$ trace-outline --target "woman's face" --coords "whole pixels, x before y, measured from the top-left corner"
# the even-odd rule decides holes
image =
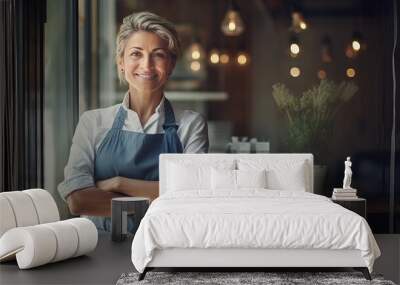
[[[141,92],[154,92],[162,90],[170,74],[171,74],[175,64],[168,49],[168,45],[166,41],[162,39],[157,35],[153,33],[142,31],[137,31],[127,41],[122,59],[119,66],[124,72],[125,78],[130,87]]]

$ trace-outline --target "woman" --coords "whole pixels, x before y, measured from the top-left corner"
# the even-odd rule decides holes
[[[110,200],[115,197],[124,196],[144,196],[154,200],[158,195],[158,162],[160,153],[202,153],[208,151],[207,125],[203,117],[196,112],[174,110],[164,95],[163,91],[166,83],[174,68],[180,50],[180,46],[174,26],[166,20],[150,12],[142,12],[125,17],[118,33],[116,44],[116,60],[120,81],[128,84],[129,88],[121,104],[107,108],[87,111],[81,117],[74,135],[69,158],[65,171],[65,179],[58,187],[60,194],[67,202],[72,214],[89,216],[100,230],[110,231]],[[136,230],[131,220],[128,226],[130,231]]]

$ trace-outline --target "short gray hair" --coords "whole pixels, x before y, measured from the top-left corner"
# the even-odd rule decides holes
[[[129,39],[132,34],[138,31],[144,31],[153,33],[157,35],[168,42],[168,47],[171,57],[175,62],[181,51],[180,43],[177,32],[173,24],[169,21],[155,14],[148,12],[140,12],[129,15],[124,18],[119,30],[116,41],[116,59],[119,81],[125,83],[125,78],[123,72],[118,67],[119,61],[123,56],[127,40]]]

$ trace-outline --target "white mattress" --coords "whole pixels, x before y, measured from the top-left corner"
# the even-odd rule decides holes
[[[156,249],[181,248],[208,248],[299,249],[334,249],[359,250],[367,267],[372,271],[374,260],[381,254],[366,220],[354,213],[332,202],[327,197],[305,192],[277,191],[257,189],[249,189],[234,192],[229,195],[218,197],[205,196],[199,197],[196,191],[185,191],[184,195],[172,192],[164,194],[153,202],[141,223],[132,244],[132,262],[138,271],[142,272],[152,259]]]

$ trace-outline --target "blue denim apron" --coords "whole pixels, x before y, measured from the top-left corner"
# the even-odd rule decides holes
[[[183,153],[183,148],[177,133],[178,126],[175,121],[174,113],[170,102],[165,98],[164,103],[165,121],[163,125],[164,133],[152,134],[148,134],[122,130],[128,112],[121,106],[118,111],[111,128],[97,150],[95,157],[94,168],[94,175],[95,181],[103,180],[118,176],[134,179],[138,179],[150,181],[159,181],[159,155],[162,153]],[[99,230],[107,231],[111,231],[111,218],[107,217],[99,217],[89,216]],[[128,232],[134,233],[138,227],[135,223],[133,218],[128,215]]]

